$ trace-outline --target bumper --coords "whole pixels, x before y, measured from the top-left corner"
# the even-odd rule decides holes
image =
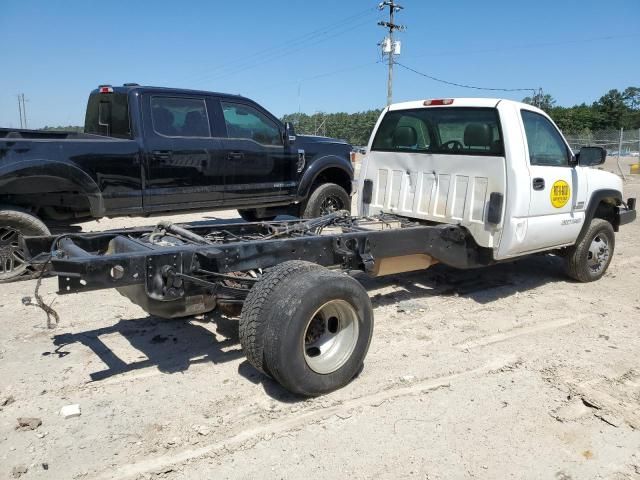
[[[636,198],[631,198],[627,200],[627,207],[618,207],[618,211],[619,225],[624,225],[630,223],[636,219],[636,212],[635,208]]]

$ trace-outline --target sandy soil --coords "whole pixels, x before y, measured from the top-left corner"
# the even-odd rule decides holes
[[[239,346],[235,321],[217,315],[170,321],[152,318],[114,291],[56,297],[56,279],[45,279],[41,292],[62,316],[59,327],[47,331],[43,312],[22,304],[21,297],[33,294],[34,280],[0,286],[0,309],[3,321],[0,349],[0,478],[160,478],[164,479],[255,478],[404,478],[441,479],[462,478],[627,479],[640,477],[640,222],[624,227],[617,236],[616,253],[606,277],[592,284],[578,284],[565,279],[558,258],[538,256],[474,272],[460,272],[439,265],[427,271],[372,280],[359,276],[375,304],[376,330],[363,372],[348,387],[319,399],[296,399],[248,365]],[[153,223],[151,219],[121,219],[83,224],[85,230]],[[43,423],[35,429],[16,429],[18,417],[38,417]],[[67,405],[79,403],[82,415],[65,419],[58,412]],[[636,176],[626,181],[626,195],[640,196],[640,179]],[[215,212],[203,216],[233,218],[236,212]],[[204,217],[198,214],[175,217],[181,222]]]

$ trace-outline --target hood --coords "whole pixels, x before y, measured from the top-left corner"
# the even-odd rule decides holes
[[[344,140],[337,139],[329,137],[312,135],[306,135],[296,134],[296,144],[299,140],[303,144],[333,144],[346,145],[350,147],[350,144]]]
[[[622,194],[623,192],[623,181],[619,176],[613,173],[595,168],[587,168],[587,179],[589,190],[592,192],[597,190],[606,189],[618,191]]]

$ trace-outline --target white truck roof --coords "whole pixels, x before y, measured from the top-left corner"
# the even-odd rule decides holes
[[[496,107],[498,103],[509,103],[535,111],[544,114],[541,110],[531,105],[507,99],[491,98],[444,98],[439,99],[427,99],[412,101],[396,103],[389,106],[387,110],[402,110],[422,108],[434,108],[438,106],[449,107]],[[451,102],[443,105],[425,105],[425,102],[430,101],[432,102],[440,100],[452,101]]]

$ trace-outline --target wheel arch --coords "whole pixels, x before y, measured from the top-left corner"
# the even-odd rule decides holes
[[[348,194],[352,194],[353,167],[349,161],[336,156],[327,156],[314,160],[304,174],[298,189],[298,194],[300,197],[307,198],[315,187],[321,183],[334,183],[344,188]]]
[[[582,238],[588,229],[590,222],[595,218],[600,218],[609,222],[616,233],[619,229],[620,221],[617,209],[618,206],[622,204],[622,195],[620,191],[609,189],[595,190],[591,195],[586,211],[585,220],[579,235],[578,240]]]
[[[92,215],[96,217],[103,216],[105,210],[103,197],[98,185],[88,174],[79,168],[64,162],[41,159],[36,159],[7,165],[0,168],[0,190],[9,198],[0,200],[3,204],[12,204],[10,199],[12,195],[34,195],[73,191],[77,191],[86,199]]]

